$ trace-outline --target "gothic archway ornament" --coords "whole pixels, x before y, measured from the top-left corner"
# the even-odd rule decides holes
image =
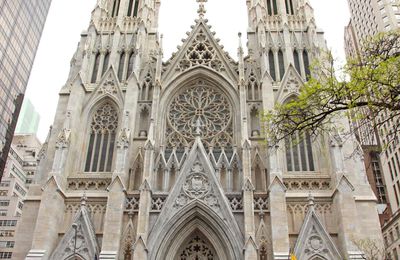
[[[213,194],[213,190],[208,177],[204,172],[204,169],[199,161],[197,161],[192,168],[190,174],[186,178],[182,188],[181,192],[175,201],[175,207],[179,208],[184,206],[193,200],[201,200],[206,204],[211,207],[218,208],[219,206],[217,197]]]

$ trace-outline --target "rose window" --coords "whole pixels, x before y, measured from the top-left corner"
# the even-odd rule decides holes
[[[177,134],[189,144],[194,140],[198,130],[202,139],[206,144],[217,143],[221,140],[226,146],[226,142],[231,142],[232,110],[230,103],[225,95],[221,92],[211,87],[204,80],[198,80],[190,84],[190,86],[178,94],[172,101],[169,107],[168,114],[168,122],[169,128],[167,132],[167,136],[174,136],[175,140]]]

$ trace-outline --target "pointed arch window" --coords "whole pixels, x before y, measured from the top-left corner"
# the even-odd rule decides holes
[[[271,1],[273,0],[267,0],[267,5],[268,15],[272,15],[272,6]]]
[[[300,64],[299,54],[297,50],[294,50],[293,54],[295,67],[299,74],[301,75],[301,71]]]
[[[127,16],[133,17],[137,17],[138,14],[139,0],[129,0],[129,3]]]
[[[112,13],[112,17],[117,17],[119,12],[120,4],[120,0],[114,0],[112,12],[111,15]]]
[[[102,77],[107,70],[109,65],[110,56],[110,53],[111,52],[107,51],[104,57],[104,59],[102,71]]]
[[[272,0],[273,4],[273,11],[274,15],[277,15],[278,14],[277,1],[278,0]]]
[[[125,63],[126,55],[125,51],[123,51],[120,56],[120,58],[118,70],[118,78],[120,82],[123,80],[123,76],[125,71]]]
[[[85,168],[85,172],[111,172],[111,169],[117,129],[118,125],[118,113],[116,107],[109,102],[104,102],[95,112],[92,118],[90,126],[89,139]]]
[[[269,66],[269,70],[270,74],[274,81],[276,81],[276,77],[275,64],[274,55],[271,49],[268,54]]]
[[[153,82],[152,75],[148,72],[143,82],[141,90],[141,98],[139,98],[143,101],[151,101],[153,97]]]
[[[253,71],[249,74],[248,78],[247,87],[247,99],[250,100],[261,100],[261,86],[258,82],[257,78],[254,72]]]
[[[128,64],[128,68],[127,72],[126,79],[128,79],[132,73],[134,68],[134,52],[131,52],[129,56]]]
[[[100,52],[96,53],[93,69],[92,73],[91,82],[92,83],[96,83],[100,64],[100,53],[98,53]]]
[[[309,56],[307,50],[304,50],[303,53],[303,57],[304,67],[307,79],[308,78],[309,78],[311,74],[310,69]]]
[[[301,133],[297,133],[285,139],[286,158],[287,166],[287,171],[291,172],[310,171],[315,171],[313,156],[311,137],[308,133],[305,134]]]
[[[278,59],[279,67],[280,79],[282,80],[284,76],[285,72],[285,69],[284,58],[282,50],[279,50],[278,53]]]
[[[293,1],[291,0],[285,0],[286,12],[286,13],[290,15],[294,15],[294,10]]]

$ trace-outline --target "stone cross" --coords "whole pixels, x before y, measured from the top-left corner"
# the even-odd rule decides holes
[[[195,0],[199,3],[199,7],[198,12],[200,18],[203,18],[206,12],[206,10],[204,4],[209,0]]]

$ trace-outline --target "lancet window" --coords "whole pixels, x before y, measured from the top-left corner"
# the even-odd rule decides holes
[[[111,14],[112,17],[117,17],[119,12],[120,6],[120,0],[114,0],[113,4],[113,8]]]
[[[276,15],[278,14],[277,1],[275,0],[267,0],[267,4],[268,14],[270,15],[274,14],[272,15]]]
[[[268,54],[269,66],[269,71],[271,76],[274,81],[276,81],[276,74],[275,63],[274,54],[272,50],[270,50]]]
[[[118,124],[118,113],[116,107],[109,102],[105,102],[95,111],[90,124],[89,138],[85,168],[85,172],[111,172],[111,169],[113,156],[115,141]]]
[[[285,139],[286,160],[287,172],[311,171],[315,171],[311,138],[309,134],[297,133]]]
[[[248,77],[247,86],[247,100],[256,101],[261,100],[261,84],[259,84],[256,76],[254,72],[252,70]]]
[[[301,72],[300,61],[299,54],[297,50],[294,50],[293,54],[294,60],[294,64],[297,71],[301,76]]]
[[[107,70],[109,65],[110,56],[110,52],[108,51],[107,51],[104,57],[103,63],[102,74],[101,73],[102,77]]]
[[[152,76],[150,72],[149,71],[146,75],[142,84],[141,92],[140,96],[140,100],[145,101],[152,101],[153,97],[153,91],[154,89],[153,84],[153,80]]]
[[[100,56],[101,58],[100,52],[97,52],[95,56],[95,59],[92,72],[91,83],[96,83],[100,64]]]
[[[118,69],[118,78],[121,83],[124,78],[125,67],[126,53],[125,51],[124,51],[122,51],[120,57],[120,59]]]
[[[284,76],[285,72],[285,68],[284,57],[282,50],[279,50],[278,53],[278,57],[279,69],[280,79],[282,80]]]
[[[134,61],[135,55],[134,57],[134,52],[131,52],[129,56],[128,65],[126,79],[128,79],[132,73],[134,68]]]
[[[294,11],[293,0],[285,0],[286,12],[286,13],[290,15],[294,15]]]
[[[306,77],[309,78],[311,74],[310,70],[310,66],[309,57],[307,50],[304,50],[303,53],[303,58],[305,73],[306,73]]]
[[[139,0],[129,0],[129,4],[128,9],[127,16],[132,17],[137,17],[138,13],[139,5]]]

